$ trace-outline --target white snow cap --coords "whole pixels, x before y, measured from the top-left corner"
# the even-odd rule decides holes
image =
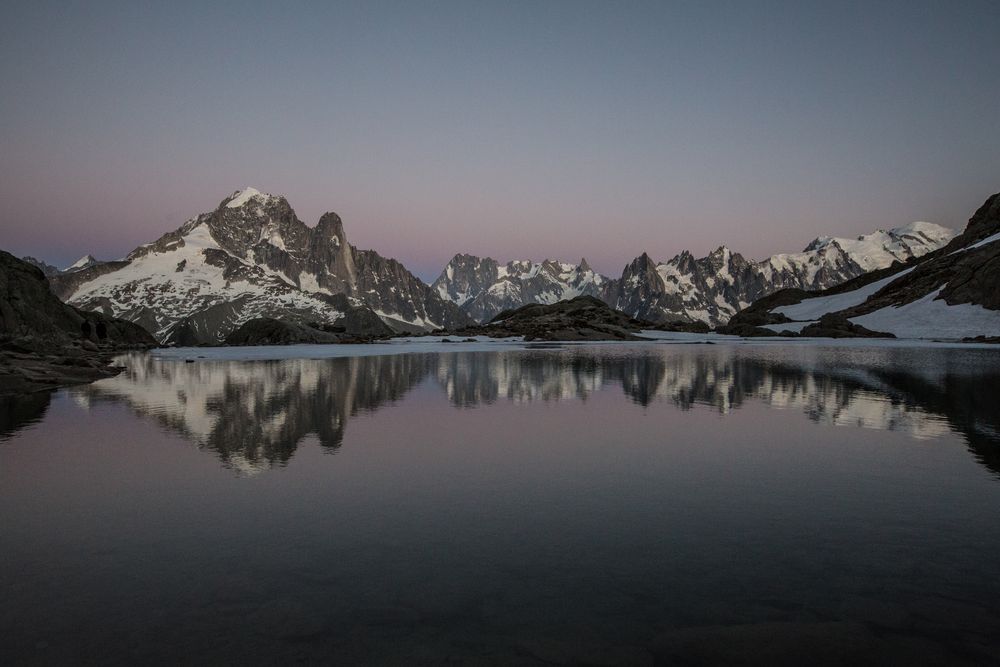
[[[226,206],[229,208],[237,208],[242,206],[255,197],[262,197],[266,199],[271,197],[271,195],[263,193],[252,187],[248,187],[243,190],[234,192]]]
[[[76,262],[69,266],[64,269],[64,271],[68,271],[86,266],[93,263],[97,261],[93,256],[88,254],[80,258]]]

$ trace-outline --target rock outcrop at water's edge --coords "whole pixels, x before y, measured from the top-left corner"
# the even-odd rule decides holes
[[[639,341],[645,339],[637,335],[647,324],[613,309],[595,296],[580,296],[552,304],[531,304],[497,314],[488,324],[467,327],[449,332],[458,335],[482,335],[499,338],[523,336],[525,341],[540,340],[555,341],[608,340]]]
[[[390,328],[379,320],[380,329],[364,333],[352,333],[344,326],[335,324],[290,322],[268,318],[258,318],[245,323],[227,336],[224,345],[231,346],[286,345],[297,344],[360,343],[386,339],[395,334]]]
[[[51,290],[47,278],[41,269],[0,250],[0,394],[22,393],[71,384],[84,383],[116,374],[119,370],[107,366],[111,357],[122,350],[155,347],[156,342],[149,333],[136,324],[97,313],[82,311],[61,302]]]

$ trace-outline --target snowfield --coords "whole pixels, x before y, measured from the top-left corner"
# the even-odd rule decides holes
[[[864,286],[856,290],[829,296],[808,298],[797,304],[774,308],[773,312],[784,315],[794,321],[817,320],[825,314],[842,310],[864,303],[867,299],[889,284],[913,270],[912,268],[892,275]],[[786,329],[793,330],[783,324],[774,326],[785,326]]]
[[[1000,336],[1000,311],[990,310],[978,305],[968,304],[949,305],[938,297],[943,287],[913,302],[900,306],[887,307],[862,316],[851,318],[852,322],[872,330],[891,333],[901,338],[960,338],[973,335]]]

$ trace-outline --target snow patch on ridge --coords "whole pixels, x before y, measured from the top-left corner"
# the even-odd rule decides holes
[[[271,196],[260,192],[252,187],[248,187],[241,191],[236,191],[230,200],[226,205],[227,208],[238,208],[244,205],[252,199],[258,197],[268,198]]]
[[[968,336],[972,332],[988,336],[1000,336],[1000,311],[990,310],[978,305],[968,304],[949,305],[942,299],[938,298],[945,284],[936,290],[915,301],[899,306],[889,306],[861,316],[851,318],[851,322],[872,330],[892,333],[898,337],[913,338],[933,338],[956,339]]]
[[[911,268],[871,283],[855,290],[835,295],[805,299],[801,303],[774,308],[773,312],[784,315],[789,318],[796,321],[811,320],[817,320],[825,314],[840,311],[863,303],[870,297],[889,284],[913,270]],[[787,329],[794,330],[784,325],[777,325]]]

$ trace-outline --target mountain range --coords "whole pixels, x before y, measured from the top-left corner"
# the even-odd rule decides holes
[[[343,326],[352,334],[383,333],[371,330],[371,322],[386,323],[392,332],[417,331],[460,326],[471,321],[456,305],[443,299],[394,259],[388,259],[371,250],[360,250],[348,243],[340,217],[326,212],[313,228],[300,221],[285,198],[246,188],[225,198],[215,210],[196,216],[177,229],[135,249],[124,260],[94,263],[49,277],[55,293],[74,306],[133,321],[148,329],[162,344],[217,344],[243,323],[259,317]]]
[[[226,196],[214,210],[195,216],[176,229],[138,247],[121,260],[102,262],[87,254],[64,271],[27,257],[46,274],[55,293],[70,305],[139,323],[165,345],[218,344],[248,321],[265,318],[345,331],[350,336],[369,336],[461,328],[491,320],[501,312],[534,303],[550,304],[582,296],[595,297],[633,318],[656,323],[703,323],[719,327],[759,298],[783,289],[822,290],[884,267],[924,256],[946,245],[956,234],[941,225],[919,222],[854,238],[818,237],[797,253],[780,254],[755,262],[723,246],[700,259],[685,250],[668,261],[655,261],[645,252],[627,265],[618,279],[602,276],[583,259],[578,263],[518,261],[505,262],[463,254],[455,255],[431,286],[423,283],[398,261],[349,245],[340,216],[328,211],[313,228],[300,221],[286,198],[247,188]]]
[[[432,285],[439,296],[453,302],[477,322],[487,322],[501,312],[531,303],[548,304],[582,295],[597,296],[614,308],[635,318],[657,323],[676,322],[702,322],[714,326],[726,323],[734,314],[756,300],[782,288],[818,290],[830,287],[868,272],[922,256],[945,245],[955,236],[955,231],[932,223],[918,222],[853,238],[818,237],[801,252],[775,255],[761,261],[748,260],[724,246],[699,259],[686,250],[665,262],[656,262],[645,252],[626,266],[620,278],[611,279],[594,272],[584,259],[577,265],[547,260],[543,262],[515,261],[502,264],[493,259],[456,254]]]

